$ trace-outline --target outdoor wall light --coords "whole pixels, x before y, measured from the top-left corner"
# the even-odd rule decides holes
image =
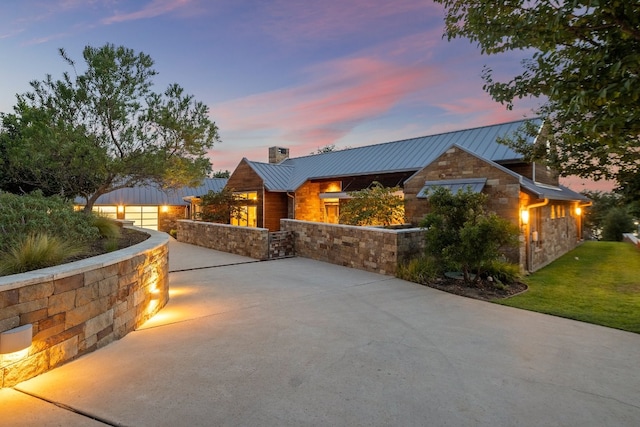
[[[527,225],[529,221],[529,211],[526,209],[524,209],[520,211],[520,215],[521,221],[523,225]]]
[[[14,353],[29,348],[32,343],[33,324],[25,324],[10,330],[0,333],[0,354],[5,354]]]
[[[580,216],[582,212],[581,206],[580,208],[579,206],[575,208],[575,212],[577,216]]]
[[[169,209],[167,205],[163,205],[161,208],[161,212],[166,213],[167,213]]]
[[[118,205],[117,208],[117,212],[119,213],[123,213],[124,211],[124,206],[122,205]]]

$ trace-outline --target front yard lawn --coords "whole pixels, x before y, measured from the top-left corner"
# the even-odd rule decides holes
[[[640,251],[629,243],[589,241],[540,270],[524,279],[530,290],[522,294],[502,300],[494,300],[496,303],[577,320],[633,332],[640,333]]]

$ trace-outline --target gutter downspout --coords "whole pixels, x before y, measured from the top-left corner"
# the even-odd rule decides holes
[[[525,244],[525,249],[526,263],[525,267],[527,271],[532,272],[533,256],[533,252],[531,247],[532,239],[530,229],[530,220],[526,223],[525,236],[526,239]],[[531,204],[524,207],[523,210],[526,210],[528,218],[531,218],[528,214],[529,210],[535,208],[546,206],[549,202],[549,198],[545,198],[542,202]]]

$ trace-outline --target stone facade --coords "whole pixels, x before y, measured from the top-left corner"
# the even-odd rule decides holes
[[[123,250],[63,265],[16,275],[0,277],[0,332],[27,324],[33,324],[33,338],[31,347],[23,354],[0,355],[0,386],[9,387],[45,372],[82,355],[104,346],[134,330],[165,306],[168,301],[168,238],[165,234],[149,231],[151,237],[142,243]]]
[[[232,253],[257,259],[264,260],[269,258],[269,229],[261,228],[244,227],[199,221],[182,220],[178,222],[178,232],[177,237],[178,241],[196,245],[220,251]]]
[[[417,173],[413,177],[406,181],[404,186],[405,204],[405,216],[408,223],[417,224],[429,211],[428,202],[423,198],[418,198],[418,194],[426,181],[432,181],[458,179],[483,178],[488,179],[482,193],[489,195],[488,209],[518,225],[519,221],[520,193],[520,184],[518,178],[499,168],[495,165],[468,152],[453,146],[432,163]]]
[[[186,206],[178,206],[170,205],[165,207],[160,207],[158,215],[158,230],[163,232],[168,233],[172,230],[177,230],[177,221],[186,218]]]
[[[564,201],[550,201],[548,205],[531,209],[529,225],[521,224],[520,211],[531,204],[544,202],[522,191],[519,179],[500,166],[476,156],[458,147],[452,147],[437,159],[405,182],[404,190],[405,198],[405,214],[407,221],[416,224],[429,212],[428,200],[417,196],[426,181],[478,178],[486,178],[487,180],[482,192],[488,195],[488,210],[520,227],[521,232],[519,248],[505,254],[510,261],[520,265],[522,271],[536,271],[572,249],[579,243],[579,232],[580,220],[575,213],[576,202]],[[555,177],[549,174],[548,181],[552,181]]]
[[[524,227],[524,238],[527,239],[526,246],[526,263],[528,271],[535,271],[547,265],[562,255],[575,248],[580,242],[578,227],[581,220],[575,212],[576,203],[550,201],[547,205],[531,209],[529,224]]]
[[[422,252],[423,248],[423,233],[421,229],[405,229],[393,230],[380,228],[353,226],[293,220],[281,220],[281,230],[293,232],[294,238],[295,255],[317,260],[387,275],[395,275],[398,264]]]
[[[324,203],[320,197],[321,193],[341,191],[342,183],[339,181],[331,181],[327,182],[306,182],[295,191],[295,219],[306,221],[327,222],[326,213],[324,207]]]

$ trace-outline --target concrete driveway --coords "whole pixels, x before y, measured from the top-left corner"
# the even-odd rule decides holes
[[[10,389],[0,390],[0,426],[89,426],[110,425],[143,426],[635,426],[640,425],[640,335],[467,299],[393,278],[299,258],[262,262],[174,242],[170,243],[171,297],[169,305],[140,329],[102,349]]]

